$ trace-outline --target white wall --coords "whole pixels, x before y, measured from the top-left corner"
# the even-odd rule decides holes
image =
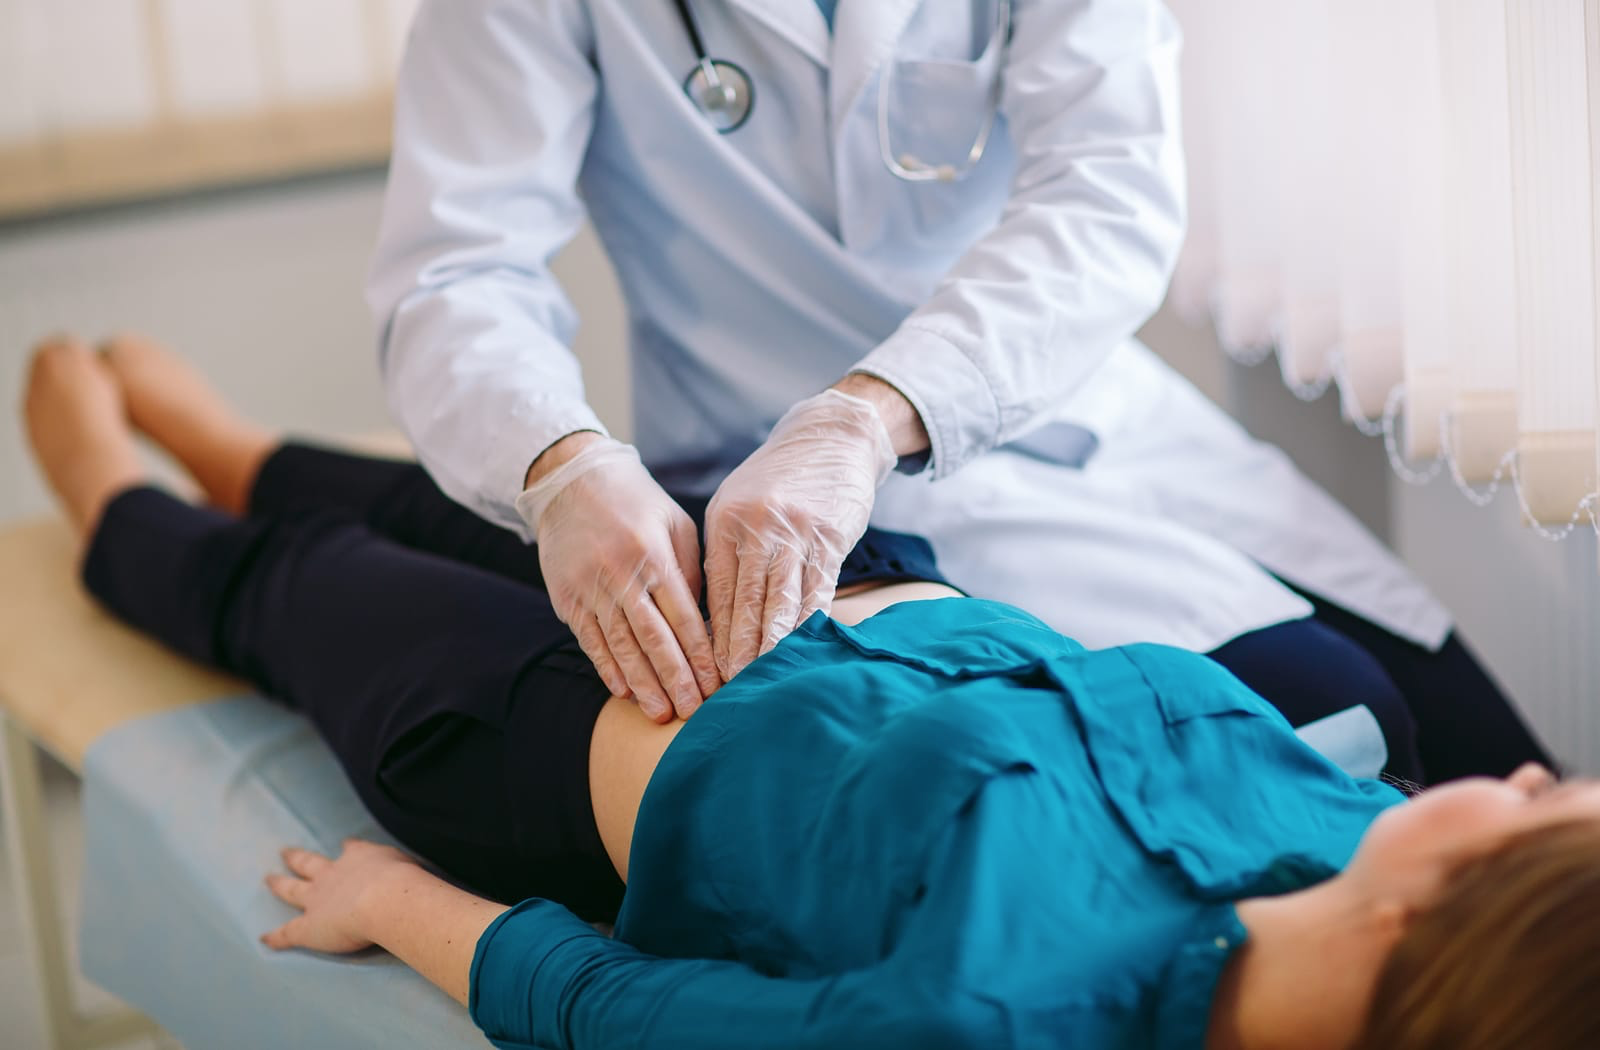
[[[1395,546],[1457,615],[1461,632],[1527,712],[1558,756],[1575,770],[1600,775],[1600,572],[1595,534],[1586,526],[1559,544],[1538,539],[1522,526],[1513,495],[1504,491],[1490,508],[1474,508],[1443,478],[1419,489],[1393,480]]]

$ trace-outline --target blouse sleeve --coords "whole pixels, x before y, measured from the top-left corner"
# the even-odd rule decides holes
[[[813,980],[767,977],[737,962],[656,958],[598,933],[557,904],[537,899],[522,903],[496,920],[479,940],[472,967],[469,1006],[473,1019],[496,1046],[596,1050],[625,1046],[703,1050],[746,1050],[753,1046],[799,1050],[843,1050],[906,1046],[935,1050],[1003,1045],[993,1006],[930,986],[887,965]]]

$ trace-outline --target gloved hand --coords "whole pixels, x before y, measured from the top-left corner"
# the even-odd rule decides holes
[[[648,717],[663,723],[675,712],[685,718],[721,684],[698,601],[701,581],[696,525],[645,469],[635,448],[604,437],[591,444],[526,490],[516,501],[517,510],[535,533],[540,563],[556,614],[569,626],[608,688],[617,696],[633,696]]]
[[[727,681],[759,655],[767,651],[816,610],[829,611],[843,560],[865,531],[877,490],[897,461],[889,431],[871,402],[832,389],[794,405],[779,421],[766,442],[724,480],[708,507],[706,527],[706,578],[716,664]]]

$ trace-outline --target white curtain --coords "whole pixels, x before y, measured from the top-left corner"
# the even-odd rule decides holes
[[[1307,397],[1336,380],[1345,416],[1370,432],[1387,431],[1398,470],[1416,478],[1412,464],[1436,460],[1481,502],[1480,486],[1515,481],[1529,519],[1560,528],[1594,511],[1597,500],[1600,330],[1600,0],[1173,0],[1188,37],[1185,75],[1195,234],[1175,286],[1179,304],[1191,316],[1209,308],[1224,346],[1246,360],[1276,349],[1286,382]]]
[[[1535,518],[1560,520],[1594,487],[1596,299],[1595,197],[1588,73],[1589,44],[1584,5],[1573,0],[1518,0],[1509,7],[1508,48],[1511,95],[1513,217],[1516,236],[1519,452],[1523,492]]]

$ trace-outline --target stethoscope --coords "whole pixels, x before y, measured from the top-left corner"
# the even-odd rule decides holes
[[[682,83],[684,92],[712,126],[723,135],[737,130],[749,119],[754,105],[754,87],[750,76],[738,64],[710,57],[687,0],[674,0],[698,61]],[[952,182],[967,177],[984,157],[998,115],[1002,78],[997,74],[992,83],[986,117],[967,155],[960,164],[932,164],[910,153],[896,154],[891,145],[889,102],[892,92],[892,70],[895,64],[892,58],[885,65],[878,91],[877,123],[880,152],[885,167],[900,180]],[[997,37],[1003,44],[1009,41],[1011,26],[1011,0],[999,0],[997,7]]]
[[[677,8],[698,60],[684,81],[684,91],[718,133],[727,134],[736,130],[748,120],[754,104],[754,88],[750,77],[742,68],[733,63],[711,58],[686,0],[676,0]]]

